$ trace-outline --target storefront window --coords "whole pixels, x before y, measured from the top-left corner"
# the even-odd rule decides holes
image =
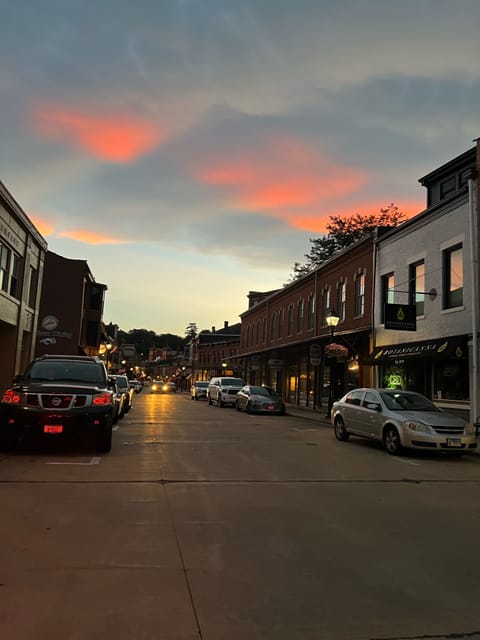
[[[454,400],[465,401],[469,400],[469,379],[468,368],[463,360],[453,360],[436,363],[434,367],[434,398],[441,400]]]

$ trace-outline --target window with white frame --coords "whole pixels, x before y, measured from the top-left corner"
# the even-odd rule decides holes
[[[292,335],[293,331],[293,305],[289,305],[288,309],[287,324],[287,335]]]
[[[355,317],[363,316],[365,311],[365,273],[357,273],[355,279]]]
[[[313,294],[308,297],[307,320],[307,329],[310,330],[314,329],[315,316],[316,304],[316,298]]]
[[[346,283],[343,281],[338,284],[337,291],[337,308],[336,310],[341,322],[342,321],[345,320],[346,292]]]
[[[463,305],[463,287],[464,281],[463,262],[463,243],[459,243],[443,251],[443,308],[448,309],[458,307]]]
[[[322,293],[322,326],[327,326],[326,318],[330,315],[331,310],[330,297],[330,288],[325,288]]]
[[[409,305],[415,305],[416,309],[416,315],[419,316],[424,314],[425,308],[425,265],[424,260],[420,260],[409,265]]]
[[[299,333],[303,331],[304,309],[304,300],[302,299],[298,301],[297,310],[297,332]]]
[[[385,319],[385,304],[394,304],[394,285],[395,281],[393,272],[386,274],[381,277],[381,322],[384,323]]]

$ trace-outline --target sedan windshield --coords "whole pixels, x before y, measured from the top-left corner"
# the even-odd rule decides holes
[[[429,400],[425,397],[416,393],[410,393],[391,391],[382,391],[380,394],[383,401],[389,410],[398,411],[408,411],[441,412],[441,410]]]

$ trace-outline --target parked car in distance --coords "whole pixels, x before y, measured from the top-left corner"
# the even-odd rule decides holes
[[[140,393],[143,387],[142,388],[142,384],[139,380],[135,379],[130,379],[129,382],[130,387],[133,388],[135,393]]]
[[[191,399],[197,401],[201,398],[206,398],[207,396],[208,381],[196,381],[191,388]]]
[[[132,406],[134,394],[134,390],[130,387],[128,378],[124,375],[112,374],[110,377],[114,378],[118,385],[120,391],[124,396],[124,413],[128,413]]]
[[[125,414],[125,394],[121,391],[115,378],[111,376],[109,376],[111,383],[111,387],[113,392],[114,408],[114,413],[113,424],[117,423],[119,419],[123,418]]]
[[[207,396],[208,404],[212,405],[214,401],[219,407],[223,407],[226,405],[234,405],[236,400],[236,393],[245,385],[245,381],[243,379],[234,377],[212,377],[208,384],[207,391]]]
[[[46,355],[35,359],[29,364],[24,373],[15,376],[13,384],[4,391],[0,404],[0,444],[3,449],[14,446],[19,438],[34,435],[58,438],[64,435],[77,434],[84,436],[89,434],[95,437],[97,452],[110,452],[112,440],[112,426],[114,418],[114,386],[107,373],[104,362],[97,357],[61,355],[53,356]]]
[[[271,413],[279,415],[285,415],[285,405],[281,397],[275,390],[270,387],[264,386],[246,385],[236,393],[235,407],[239,411],[244,410],[248,413]]]
[[[176,393],[177,389],[177,385],[175,383],[171,382],[153,381],[150,387],[150,393]]]
[[[353,434],[381,441],[389,454],[398,454],[405,448],[442,451],[460,453],[477,447],[474,428],[459,417],[445,413],[426,397],[416,392],[391,389],[358,388],[349,392],[339,400],[333,403],[331,417],[335,435],[338,440],[345,441]]]

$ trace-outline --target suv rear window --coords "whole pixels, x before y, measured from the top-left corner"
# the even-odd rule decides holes
[[[105,374],[102,366],[94,362],[90,363],[69,361],[60,361],[36,361],[25,375],[25,379],[31,381],[55,381],[59,380],[63,381],[82,382],[92,384],[106,384]]]
[[[245,384],[243,380],[239,378],[223,378],[219,381],[222,386],[244,386],[244,383]]]

